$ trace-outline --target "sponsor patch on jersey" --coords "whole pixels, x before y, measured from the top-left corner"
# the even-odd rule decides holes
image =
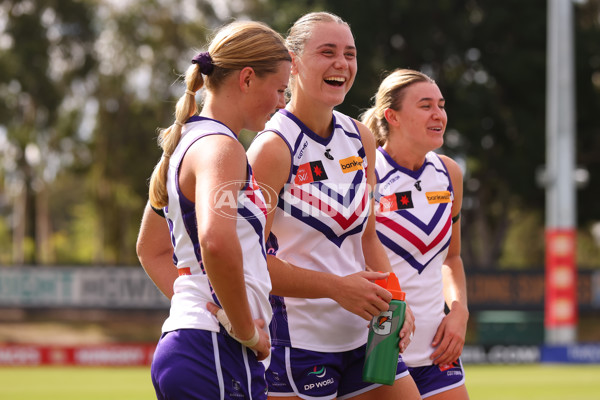
[[[434,192],[427,192],[425,193],[429,204],[432,204],[447,203],[451,202],[451,193],[448,191],[436,191]]]
[[[380,200],[379,208],[381,212],[389,212],[398,210],[414,208],[411,192],[409,191],[395,193],[387,196],[382,197]]]
[[[324,180],[328,178],[327,174],[321,161],[317,161],[301,164],[298,168],[294,182],[297,185],[301,185],[307,183]]]
[[[340,165],[343,172],[343,173],[347,173],[363,169],[363,160],[361,157],[357,156],[352,156],[347,158],[339,160]]]

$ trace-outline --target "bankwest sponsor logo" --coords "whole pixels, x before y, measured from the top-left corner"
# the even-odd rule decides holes
[[[411,192],[409,191],[405,191],[392,194],[381,198],[379,206],[380,212],[388,212],[405,209],[414,208]]]
[[[362,170],[363,168],[363,160],[361,157],[357,156],[353,156],[340,160],[339,162],[343,173],[347,173],[358,170]]]
[[[300,185],[317,181],[321,181],[327,179],[328,177],[326,172],[321,161],[317,161],[301,164],[298,168],[294,182],[296,185]]]
[[[426,196],[429,204],[447,203],[451,202],[451,195],[449,191],[438,191],[434,192],[426,192]]]

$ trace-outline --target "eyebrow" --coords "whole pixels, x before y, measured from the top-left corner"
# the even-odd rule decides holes
[[[425,101],[435,101],[435,99],[427,97],[425,97],[420,99],[419,98],[418,102]],[[443,98],[439,98],[438,101],[444,101],[444,102],[446,101],[445,98],[441,97]]]
[[[316,48],[319,49],[325,47],[333,48],[337,48],[337,45],[332,43],[325,43],[320,45]],[[354,46],[345,46],[344,50],[356,50],[356,47]]]

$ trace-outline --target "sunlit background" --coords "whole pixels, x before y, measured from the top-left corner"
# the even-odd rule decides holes
[[[325,9],[339,15],[351,25],[358,49],[358,78],[339,110],[356,118],[368,106],[384,73],[399,67],[418,69],[434,77],[445,96],[449,120],[442,152],[456,159],[463,168],[465,190],[462,217],[462,254],[467,273],[471,316],[464,357],[466,362],[538,362],[544,337],[545,195],[547,77],[548,1],[425,0],[323,1],[239,0],[0,0],[0,347],[22,343],[37,344],[44,350],[36,358],[43,363],[70,363],[77,358],[75,345],[142,345],[135,362],[146,366],[161,325],[169,306],[144,273],[135,255],[135,243],[148,188],[148,178],[161,153],[156,143],[157,129],[171,125],[176,101],[185,89],[179,79],[197,51],[205,49],[213,29],[233,19],[256,19],[267,23],[283,34],[301,14]],[[600,0],[572,1],[573,10],[576,220],[577,343],[600,343],[600,208],[597,196],[600,174]],[[243,132],[242,141],[246,146],[255,133]],[[123,350],[118,348],[104,357],[119,357]]]

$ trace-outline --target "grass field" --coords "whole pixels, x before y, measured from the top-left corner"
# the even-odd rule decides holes
[[[155,398],[149,375],[149,368],[135,367],[125,368],[65,367],[0,367],[0,399],[7,400],[148,400]],[[505,365],[501,366],[487,365],[465,365],[467,385],[472,400],[521,400],[596,400],[600,399],[600,365]]]
[[[574,365],[563,364],[555,365],[465,365],[466,381],[471,400],[525,400],[600,400],[600,365]]]

